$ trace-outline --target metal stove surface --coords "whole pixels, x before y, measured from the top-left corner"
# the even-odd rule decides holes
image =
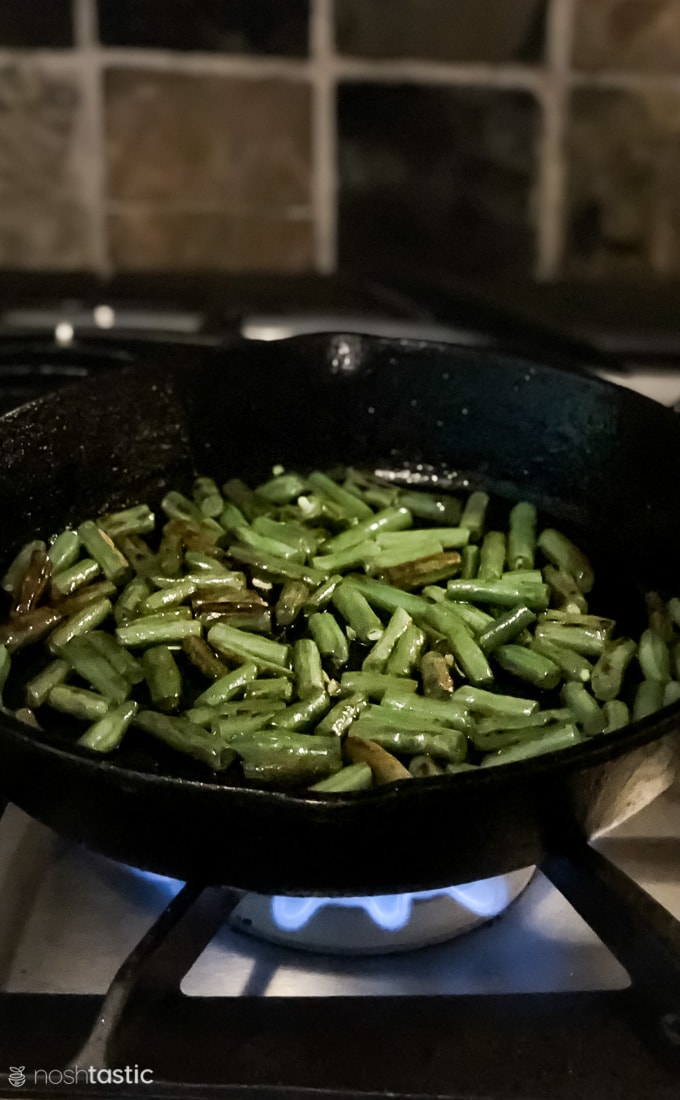
[[[189,996],[239,996],[272,997],[497,994],[622,989],[629,977],[595,935],[543,876],[538,873],[518,900],[500,918],[456,940],[397,956],[354,958],[313,955],[259,941],[225,926],[185,977],[182,988]],[[0,823],[0,986],[6,992],[104,994],[121,963],[178,888],[170,880],[145,879],[137,873],[61,839],[11,806]],[[680,783],[631,820],[597,842],[604,852],[673,914],[680,918]]]

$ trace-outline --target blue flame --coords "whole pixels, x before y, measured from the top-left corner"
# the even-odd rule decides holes
[[[271,911],[274,921],[282,931],[297,931],[304,927],[321,908],[330,907],[363,909],[377,926],[389,931],[397,931],[405,927],[410,918],[413,904],[439,896],[448,896],[466,910],[482,918],[491,918],[501,912],[509,903],[511,896],[507,881],[502,875],[477,882],[435,890],[369,897],[329,898],[276,896],[272,898]]]

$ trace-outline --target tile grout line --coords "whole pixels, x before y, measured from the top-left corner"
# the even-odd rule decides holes
[[[99,63],[99,51],[94,0],[73,0],[74,35],[76,48],[73,52],[83,73],[84,107],[87,142],[85,169],[92,223],[91,251],[95,273],[103,277],[110,274],[111,268],[106,227],[102,73]]]
[[[336,95],[336,83],[333,71],[333,0],[314,0],[310,15],[310,70],[312,89],[312,204],[314,212],[315,259],[316,270],[323,275],[335,271],[337,260],[337,135],[335,105]]]
[[[537,190],[537,216],[538,230],[536,276],[544,280],[555,278],[559,272],[564,254],[566,168],[564,147],[568,109],[570,62],[574,16],[574,0],[551,0],[546,31],[546,65],[544,91],[542,99],[543,117]]]

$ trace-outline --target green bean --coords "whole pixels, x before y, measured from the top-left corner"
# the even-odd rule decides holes
[[[288,579],[299,580],[310,586],[315,587],[321,584],[328,577],[324,571],[307,565],[274,556],[261,551],[256,551],[248,547],[231,545],[228,550],[229,556],[235,560],[248,566],[253,571],[275,582],[283,582]]]
[[[433,731],[418,731],[395,728],[386,723],[381,728],[375,722],[363,727],[361,719],[351,727],[353,737],[363,737],[398,755],[415,755],[424,754],[453,763],[458,763],[464,760],[467,754],[467,739],[465,733],[458,730],[441,727]]]
[[[233,573],[216,557],[199,551],[187,551],[185,555],[186,566],[192,571],[192,578],[198,586],[204,578],[209,586],[211,579],[214,584],[219,584],[217,577],[221,578],[223,585],[225,577],[233,577]]]
[[[115,634],[116,639],[121,645],[133,648],[164,644],[168,645],[175,643],[182,644],[185,638],[190,635],[200,637],[202,633],[202,627],[200,622],[163,615],[155,615],[136,619],[131,622],[117,628]]]
[[[216,771],[225,770],[235,758],[235,753],[215,734],[182,717],[171,716],[148,710],[140,710],[134,718],[134,725],[176,751],[189,755]]]
[[[632,715],[633,721],[640,721],[660,709],[663,705],[664,684],[660,681],[655,679],[653,680],[643,680],[637,688],[633,704]]]
[[[523,761],[534,756],[563,749],[580,742],[582,737],[577,728],[571,724],[564,724],[553,731],[535,739],[508,746],[484,757],[481,766],[486,767]]]
[[[471,541],[478,541],[483,532],[487,508],[489,501],[489,495],[485,492],[477,491],[470,494],[465,504],[460,521],[461,526],[469,529]]]
[[[252,523],[253,530],[259,534],[291,546],[306,555],[317,553],[320,539],[311,533],[303,524],[292,521],[275,521],[266,516],[259,516]]]
[[[244,689],[244,700],[279,700],[290,701],[293,696],[293,685],[284,677],[275,677],[268,679],[256,679],[246,682]]]
[[[382,637],[384,629],[380,620],[372,609],[368,601],[358,587],[347,581],[343,581],[334,591],[331,598],[334,605],[345,620],[355,636],[365,643],[375,642]]]
[[[46,700],[47,704],[53,709],[79,719],[90,721],[95,721],[107,714],[110,706],[109,700],[100,694],[89,690],[64,684],[57,684],[50,690]]]
[[[342,668],[347,662],[349,658],[349,647],[345,635],[333,615],[329,612],[314,613],[308,618],[309,628],[316,644],[323,657],[329,661],[335,670]]]
[[[673,642],[675,635],[674,626],[669,607],[657,592],[652,591],[645,593],[645,599],[648,615],[648,626],[662,637],[663,641],[669,644]]]
[[[587,593],[592,589],[594,578],[591,565],[584,553],[562,534],[553,528],[546,528],[541,533],[538,539],[538,546],[550,563],[569,574],[573,577],[582,593]]]
[[[474,544],[470,544],[463,548],[461,556],[461,579],[467,580],[477,578],[480,559],[480,549],[478,545]]]
[[[87,520],[78,527],[78,537],[89,554],[100,566],[106,578],[119,586],[124,585],[132,576],[133,572],[127,560],[113,542],[109,535],[93,521]]]
[[[457,620],[461,620],[472,632],[473,634],[480,635],[494,623],[494,617],[481,609],[463,601],[445,601],[443,605],[443,610],[447,610],[456,616]]]
[[[443,552],[442,544],[435,539],[429,539],[425,541],[382,549],[367,565],[372,573],[382,573],[392,584],[391,571],[401,566],[405,567],[425,557],[430,558],[438,556]]]
[[[324,548],[330,553],[340,552],[381,532],[390,531],[401,531],[411,527],[413,522],[412,512],[403,507],[387,507],[370,518],[359,522],[338,535],[328,540]]]
[[[124,535],[117,538],[117,545],[130,564],[136,575],[145,574],[155,559],[153,552],[144,539],[136,535]]]
[[[306,599],[303,605],[303,613],[308,616],[326,608],[330,602],[336,587],[342,582],[343,578],[341,574],[334,574],[316,588],[314,592]]]
[[[453,701],[456,705],[465,707],[475,713],[484,716],[506,716],[510,717],[521,716],[528,717],[534,714],[540,706],[536,700],[497,694],[472,686],[459,687],[454,693]]]
[[[512,609],[497,618],[479,634],[477,641],[481,649],[488,654],[515,638],[532,623],[535,622],[536,616],[530,609],[521,606]]]
[[[78,636],[83,635],[101,625],[108,617],[112,610],[111,600],[105,598],[92,603],[79,612],[65,620],[51,635],[48,642],[48,649],[53,656],[62,656],[61,651],[65,645]]]
[[[476,771],[479,766],[465,762],[458,764],[446,764],[444,770],[446,774],[455,774],[468,771]]]
[[[47,554],[52,564],[53,574],[57,574],[75,564],[80,554],[80,541],[76,532],[67,528],[59,534],[50,545]]]
[[[499,580],[503,576],[506,553],[506,538],[504,533],[500,531],[488,531],[484,537],[480,549],[480,557],[477,577],[483,581]]]
[[[342,793],[370,789],[374,783],[370,767],[362,762],[343,767],[333,775],[317,782],[310,787],[311,791],[326,793]]]
[[[138,705],[135,701],[129,700],[108,712],[104,717],[88,728],[78,740],[78,744],[93,751],[108,753],[114,750],[120,744],[129,725],[137,713]]]
[[[161,502],[161,507],[168,518],[196,524],[200,522],[203,517],[199,507],[180,492],[171,489],[165,496]]]
[[[433,651],[429,651],[423,655],[420,661],[420,670],[424,696],[430,698],[440,700],[446,700],[450,698],[453,692],[453,683],[446,660],[442,655]]]
[[[637,649],[635,642],[628,638],[621,638],[607,643],[603,652],[593,669],[591,677],[592,690],[595,697],[601,701],[610,701],[614,699],[620,694],[624,675]]]
[[[182,691],[182,678],[178,667],[170,650],[166,646],[148,647],[142,655],[142,663],[145,678],[153,704],[161,711],[173,711],[179,708]]]
[[[238,668],[218,679],[201,693],[195,700],[196,705],[216,706],[231,699],[242,691],[247,683],[256,679],[258,674],[258,667],[252,660],[243,664]]]
[[[603,707],[605,718],[605,728],[603,732],[608,733],[625,726],[630,723],[630,716],[629,709],[626,703],[618,699],[606,701]]]
[[[326,573],[332,573],[343,572],[356,567],[370,563],[373,559],[377,559],[380,554],[380,548],[375,541],[365,541],[345,549],[329,554],[317,555],[312,558],[312,565],[322,570]]]
[[[366,763],[371,769],[374,781],[379,784],[385,784],[405,779],[412,780],[413,776],[393,755],[374,742],[348,736],[345,741],[343,748],[344,754],[352,763]]]
[[[434,541],[438,542],[444,550],[459,550],[465,547],[469,541],[470,533],[467,528],[460,526],[456,527],[441,527],[429,528],[412,531],[404,531],[397,533],[389,531],[377,532],[376,541],[385,549],[394,549],[403,546],[416,546]]]
[[[400,677],[370,671],[344,672],[341,678],[341,690],[344,695],[352,695],[356,693],[365,694],[371,698],[381,699],[387,691],[395,689],[404,692],[415,692],[417,686],[415,681],[406,680]]]
[[[52,577],[51,584],[52,597],[56,599],[71,594],[78,588],[87,584],[100,574],[100,566],[94,559],[86,558],[67,568],[57,573]]]
[[[566,724],[571,724],[572,720],[571,712],[565,708],[558,712],[563,716],[559,721],[521,725],[517,722],[502,728],[483,730],[478,726],[473,728],[468,735],[475,748],[482,753],[493,752],[512,745],[535,740],[549,735]]]
[[[46,545],[44,541],[40,540],[33,540],[22,547],[11,563],[0,583],[5,590],[13,594],[15,594],[19,587],[24,574],[35,550],[46,551]]]
[[[26,646],[42,640],[59,623],[62,618],[61,612],[52,608],[42,607],[0,626],[0,642],[10,654]]]
[[[211,728],[213,722],[216,718],[247,717],[258,715],[260,724],[263,720],[261,716],[266,715],[267,719],[276,712],[285,708],[286,702],[282,699],[245,699],[222,703],[215,706],[196,706],[185,711],[183,716],[198,725]]]
[[[107,514],[99,518],[98,524],[113,540],[126,535],[142,535],[152,533],[155,527],[155,517],[147,504],[139,504],[117,512]]]
[[[135,658],[110,635],[102,631],[93,630],[88,633],[88,640],[109,662],[115,670],[133,685],[140,682],[144,679],[144,673],[140,662]]]
[[[672,668],[674,672],[674,678],[680,680],[680,641],[672,646],[671,652]]]
[[[68,617],[100,599],[105,598],[111,599],[117,595],[117,590],[114,584],[106,579],[77,590],[73,595],[61,599],[58,604],[58,610],[63,616]]]
[[[373,579],[352,574],[345,583],[352,585],[354,589],[362,593],[371,605],[392,613],[400,606],[414,618],[423,615],[430,609],[430,602],[422,597],[393,588],[388,585]]]
[[[223,510],[224,502],[217,485],[213,478],[202,476],[195,479],[193,486],[193,494],[194,500],[202,516],[218,519]]]
[[[298,698],[304,700],[326,690],[326,683],[322,667],[319,648],[314,640],[307,638],[300,638],[294,645],[292,649],[292,662]]]
[[[204,639],[190,635],[182,639],[182,649],[189,661],[201,674],[209,679],[216,680],[228,673],[228,668],[217,656]]]
[[[638,650],[638,660],[645,680],[656,680],[664,684],[671,679],[670,656],[668,646],[656,632],[648,629],[641,634]]]
[[[564,704],[571,712],[575,722],[583,727],[584,732],[589,736],[603,732],[606,722],[602,709],[583,684],[573,681],[564,684],[561,693],[561,697]]]
[[[267,608],[253,607],[247,610],[242,610],[231,608],[227,605],[218,604],[216,605],[205,605],[198,616],[200,622],[207,626],[217,623],[221,623],[240,630],[268,636],[271,632],[271,613]]]
[[[369,506],[339,485],[326,475],[318,471],[314,471],[307,478],[308,485],[317,492],[330,500],[341,509],[349,517],[361,521],[373,518],[374,514]]]
[[[421,591],[421,595],[436,603],[443,603],[446,599],[446,588],[439,585],[430,584],[423,587]]]
[[[166,526],[164,530],[158,549],[156,560],[157,572],[175,580],[178,578],[182,567],[183,549],[182,539],[178,532],[170,532]],[[153,560],[152,559],[142,567],[145,574],[150,573]]]
[[[327,712],[330,708],[330,698],[324,690],[317,692],[275,714],[270,723],[272,727],[290,729],[296,731],[306,730],[317,723]]]
[[[456,551],[449,551],[425,556],[397,566],[392,567],[384,571],[384,579],[395,587],[408,589],[421,588],[425,585],[431,585],[435,582],[448,579],[460,570],[461,555]]]
[[[253,527],[243,526],[235,529],[234,534],[239,543],[267,555],[271,555],[279,559],[293,562],[302,563],[306,555],[304,550],[285,542],[273,539],[258,533]]]
[[[218,624],[209,631],[208,638],[209,643],[219,650],[231,649],[244,651],[249,654],[249,660],[261,663],[265,661],[281,666],[286,669],[290,669],[290,646],[222,624]]]
[[[516,504],[510,511],[507,555],[508,569],[533,569],[536,543],[536,509],[534,505],[525,501]]]
[[[44,550],[36,549],[32,554],[27,568],[20,585],[18,594],[15,600],[13,611],[14,616],[21,616],[33,610],[40,601],[48,585],[52,571],[51,562]]]
[[[141,616],[148,615],[168,609],[186,602],[196,592],[196,583],[187,578],[183,578],[171,587],[163,588],[153,593],[142,602],[139,609]]]
[[[546,622],[538,625],[535,632],[535,639],[571,649],[582,656],[599,658],[603,654],[608,638],[608,632],[600,628],[595,628],[567,622]]]
[[[572,576],[559,568],[549,565],[544,568],[543,574],[554,596],[560,600],[559,608],[569,613],[587,613],[588,607],[587,601]]]
[[[414,624],[410,624],[399,638],[387,662],[385,671],[389,676],[404,677],[410,677],[418,665],[427,640],[426,634]]]
[[[26,702],[29,707],[34,708],[41,706],[45,703],[50,692],[53,688],[63,683],[71,671],[67,662],[62,659],[56,659],[49,662],[44,669],[27,683],[25,691]],[[6,652],[3,647],[2,652]]]
[[[407,509],[418,518],[447,525],[454,526],[460,522],[462,509],[460,501],[453,497],[409,490],[399,493],[398,500],[400,506]]]
[[[246,518],[237,506],[231,502],[226,502],[218,520],[220,526],[226,531],[232,533],[239,527],[245,525],[247,522]]]
[[[276,621],[280,627],[288,627],[294,623],[310,594],[307,585],[300,581],[290,580],[283,585],[275,610]]]
[[[383,672],[388,661],[398,641],[412,623],[412,619],[403,608],[398,607],[392,615],[383,633],[365,658],[362,664],[362,670]]]
[[[262,734],[266,732],[266,727],[277,712],[274,707],[267,711],[254,713],[249,715],[241,714],[232,717],[214,716],[212,720],[212,728],[225,744],[236,749],[238,745],[250,740],[249,734]]]
[[[680,682],[671,679],[664,687],[663,706],[668,706],[680,701]]]
[[[583,682],[587,682],[591,679],[592,667],[589,661],[574,650],[563,644],[556,644],[537,633],[530,644],[530,648],[553,661],[560,668],[565,679]]]
[[[493,684],[493,673],[483,652],[462,621],[448,609],[444,610],[437,606],[429,609],[424,617],[426,621],[444,636],[466,677],[476,686]]]
[[[130,683],[120,675],[92,644],[86,636],[75,636],[62,647],[62,655],[72,669],[101,695],[114,704],[120,704],[128,698],[131,688]]]
[[[469,580],[455,579],[448,582],[447,589],[449,599],[466,601],[475,603],[479,602],[504,607],[514,607],[520,604],[534,610],[543,610],[549,606],[550,591],[547,585],[540,583],[527,583],[513,584],[503,579],[495,581]]]
[[[280,505],[289,503],[306,491],[306,481],[299,475],[295,473],[283,473],[258,486],[255,493],[271,504]]]
[[[466,732],[472,725],[467,707],[459,705],[455,700],[456,693],[451,701],[444,701],[429,699],[404,691],[405,681],[398,681],[384,691],[380,709],[391,713],[389,721],[396,715],[405,720],[408,726],[410,717],[418,720],[420,724],[444,725]]]
[[[113,612],[116,623],[121,626],[138,616],[140,606],[151,593],[151,588],[147,580],[142,577],[135,577],[126,585],[116,603]]]
[[[246,745],[239,746],[239,753],[245,778],[269,784],[274,783],[281,785],[306,785],[323,777],[339,772],[342,766],[339,739],[301,736],[292,741],[275,741],[270,734],[266,741],[263,736],[260,742],[252,741]]]
[[[408,769],[412,776],[417,779],[428,778],[435,776],[440,776],[445,774],[444,768],[438,764],[433,758],[425,754],[414,755],[409,762]]]
[[[680,627],[680,598],[674,597],[668,601],[667,607],[672,620],[676,626]]]
[[[571,713],[566,707],[538,710],[530,715],[499,715],[475,718],[474,732],[483,736],[492,732],[505,731],[528,728],[532,726],[545,726],[557,722],[561,723],[571,720]]]
[[[368,698],[366,694],[356,693],[341,700],[333,706],[317,725],[315,729],[315,735],[334,735],[339,737],[349,729],[352,724],[366,708],[368,704]]]
[[[498,646],[494,652],[494,658],[500,666],[505,671],[516,677],[525,681],[540,690],[549,690],[556,687],[562,678],[561,671],[558,665],[548,658],[534,651],[519,645],[511,644]]]

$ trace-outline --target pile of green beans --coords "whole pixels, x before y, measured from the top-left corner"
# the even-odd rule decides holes
[[[464,501],[450,494],[409,489],[349,467],[336,474],[276,471],[254,490],[238,479],[195,478],[191,498],[173,489],[163,498],[157,517],[145,503],[87,520],[45,542],[38,538],[21,549],[1,581],[12,609],[0,632],[0,691],[6,690],[13,653],[41,643],[42,665],[27,682],[17,717],[39,729],[49,710],[70,716],[78,745],[93,753],[113,753],[128,735],[157,741],[233,781],[323,792],[359,791],[381,783],[424,778],[516,762],[609,733],[680,699],[680,598],[647,597],[649,624],[638,640],[616,636],[615,620],[588,611],[594,571],[584,553],[552,526],[537,531],[536,508],[524,500],[511,507],[505,529],[487,529],[488,494],[475,490]]]

